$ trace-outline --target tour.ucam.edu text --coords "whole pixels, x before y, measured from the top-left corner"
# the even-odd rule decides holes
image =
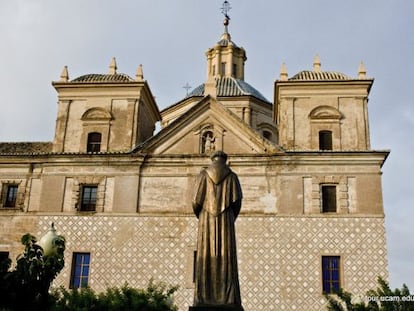
[[[395,301],[396,302],[410,302],[414,303],[414,295],[409,295],[407,296],[365,296],[364,299],[365,301],[370,302],[391,302]]]

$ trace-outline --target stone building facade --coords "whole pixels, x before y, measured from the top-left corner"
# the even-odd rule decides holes
[[[174,298],[181,310],[187,310],[193,299],[193,267],[196,244],[197,220],[193,214],[191,204],[195,180],[201,168],[210,164],[209,155],[215,150],[224,150],[229,156],[230,168],[239,175],[244,195],[242,210],[236,224],[241,292],[244,310],[322,310],[325,303],[323,292],[341,287],[359,295],[375,287],[378,275],[387,278],[387,259],[381,179],[381,168],[389,152],[372,150],[370,144],[367,102],[373,80],[366,77],[365,68],[360,66],[357,79],[337,72],[322,71],[319,58],[315,58],[312,70],[300,72],[290,78],[284,65],[274,85],[274,98],[272,103],[244,80],[245,50],[232,41],[226,25],[221,39],[207,51],[207,80],[183,99],[160,112],[140,66],[134,78],[118,72],[115,60],[111,62],[108,74],[89,74],[70,80],[67,68],[63,70],[60,80],[52,83],[58,94],[58,111],[55,136],[52,142],[28,143],[0,143],[0,250],[14,258],[21,252],[20,237],[28,231],[42,237],[53,221],[59,233],[66,237],[65,266],[54,285],[77,286],[77,277],[98,291],[127,282],[132,286],[145,287],[151,278],[180,286]],[[79,257],[83,259],[84,276],[74,275]],[[156,122],[161,122],[162,129],[154,135]]]

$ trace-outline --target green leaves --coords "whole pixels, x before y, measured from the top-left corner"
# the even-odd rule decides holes
[[[126,284],[119,288],[115,287],[107,289],[104,293],[97,294],[90,288],[85,288],[68,290],[63,287],[53,290],[49,295],[49,290],[51,283],[64,266],[65,239],[59,235],[54,241],[54,249],[53,256],[44,256],[42,247],[38,246],[36,237],[30,234],[26,234],[22,237],[21,241],[25,248],[23,253],[18,256],[16,268],[9,272],[11,260],[7,259],[0,263],[0,292],[2,296],[0,300],[0,310],[49,310],[62,311],[77,310],[92,311],[96,310],[121,311],[125,310],[134,311],[177,311],[178,309],[173,303],[173,295],[177,290],[178,286],[169,286],[163,283],[154,283],[152,279],[146,289],[135,289]]]
[[[341,289],[337,294],[333,295],[330,294],[325,296],[328,302],[327,310],[332,311],[414,311],[414,296],[411,295],[408,288],[404,283],[401,289],[391,290],[388,283],[380,277],[378,279],[378,285],[377,289],[368,291],[362,302],[354,302],[353,299],[352,294]]]
[[[125,284],[121,288],[115,287],[109,288],[103,293],[97,294],[90,288],[85,288],[68,290],[63,287],[58,288],[51,293],[56,302],[55,305],[51,310],[57,311],[80,310],[84,310],[93,311],[97,310],[120,311],[124,310],[135,311],[178,311],[177,307],[173,305],[173,293],[179,288],[176,286],[168,286],[163,283],[155,283],[151,280],[146,289],[139,289],[133,288]]]
[[[0,301],[0,309],[11,310],[47,310],[50,302],[48,292],[51,283],[64,266],[64,257],[65,241],[62,236],[58,236],[56,247],[56,253],[52,256],[43,256],[43,250],[37,243],[36,237],[28,233],[20,239],[25,248],[23,253],[17,257],[17,263],[14,270],[8,271],[10,267],[10,259],[8,259],[9,264],[5,270],[7,263],[2,263],[2,271],[0,278],[2,297]]]

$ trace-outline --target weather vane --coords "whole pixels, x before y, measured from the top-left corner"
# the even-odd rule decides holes
[[[186,85],[183,86],[183,87],[186,91],[186,95],[187,97],[189,93],[187,92],[193,87],[190,86],[188,82],[187,81]]]
[[[221,12],[225,17],[227,21],[231,19],[230,18],[228,14],[231,9],[230,3],[226,0],[223,3],[223,5],[221,9]]]

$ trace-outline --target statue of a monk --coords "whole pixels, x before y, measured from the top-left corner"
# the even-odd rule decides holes
[[[208,168],[202,170],[197,181],[193,203],[194,212],[198,219],[198,228],[197,251],[195,267],[195,291],[194,306],[228,307],[235,310],[242,310],[238,274],[235,229],[235,221],[240,211],[242,198],[242,193],[238,177],[226,164],[227,156],[223,151],[217,151],[211,156],[212,164]]]

